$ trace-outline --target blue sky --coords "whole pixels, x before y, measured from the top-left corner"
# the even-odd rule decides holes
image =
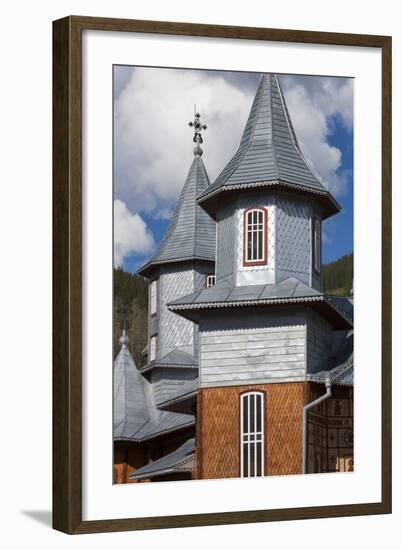
[[[192,160],[192,133],[187,122],[192,118],[195,103],[209,129],[204,133],[203,159],[211,180],[215,179],[235,152],[240,140],[258,83],[260,74],[116,66],[114,70],[114,163],[115,265],[121,265],[126,271],[134,272],[149,259],[163,236],[183,185]],[[315,173],[331,191],[342,207],[341,213],[325,222],[323,228],[323,262],[327,263],[353,251],[353,80],[345,78],[286,75],[281,75],[280,80],[297,136],[304,154]]]

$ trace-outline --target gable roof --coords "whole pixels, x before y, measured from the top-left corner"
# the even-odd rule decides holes
[[[194,425],[195,421],[193,415],[158,410],[155,404],[151,383],[140,374],[131,355],[127,346],[129,338],[123,333],[120,342],[122,346],[120,351],[114,362],[113,377],[113,437],[115,441],[127,441],[140,442],[174,431]]]
[[[270,186],[282,187],[305,194],[314,194],[323,207],[323,216],[327,217],[339,211],[340,207],[333,197],[314,174],[304,158],[298,143],[277,75],[268,73],[262,74],[249,116],[237,151],[213,184],[203,191],[198,198],[199,203],[210,213],[214,216],[216,204],[216,197],[223,192],[231,192],[249,187]]]
[[[192,163],[174,213],[163,239],[151,260],[137,271],[142,275],[149,276],[156,265],[170,262],[192,260],[204,260],[215,261],[215,256],[216,229],[214,220],[196,202],[196,197],[208,188],[210,181],[200,154],[196,154]]]

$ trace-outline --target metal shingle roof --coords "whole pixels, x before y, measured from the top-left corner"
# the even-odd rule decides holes
[[[122,342],[122,347],[114,363],[113,376],[113,439],[121,441],[142,441],[195,424],[195,419],[192,415],[159,410],[155,405],[151,383],[140,374],[126,345],[128,338]]]
[[[292,277],[275,284],[240,286],[216,285],[170,302],[167,306],[170,310],[196,321],[193,312],[204,309],[217,309],[227,307],[291,304],[310,304],[320,309],[323,314],[331,317],[337,328],[352,328],[352,321],[344,312],[338,309],[333,301],[328,300],[323,294]]]
[[[171,453],[162,457],[130,474],[128,479],[140,479],[156,477],[178,472],[191,472],[194,466],[195,439],[191,438],[177,449]]]
[[[195,259],[213,261],[215,260],[216,229],[214,220],[198,205],[196,199],[199,194],[206,190],[210,183],[204,164],[200,156],[196,155],[191,166],[173,216],[163,239],[151,260],[137,272],[147,277],[150,273],[152,266],[176,261],[191,260]]]
[[[325,215],[332,215],[340,210],[339,205],[310,169],[300,149],[293,127],[277,75],[267,73],[262,74],[253,104],[237,151],[213,184],[208,187],[198,198],[199,203],[211,213],[215,213],[212,198],[223,191],[231,191],[249,186],[264,185],[282,185],[307,193],[314,192],[326,206]]]
[[[342,346],[329,360],[329,370],[321,371],[317,373],[308,375],[308,380],[320,383],[325,383],[327,379],[333,384],[340,385],[354,385],[354,367],[353,344],[353,332],[352,330],[347,333]]]
[[[173,394],[165,401],[158,406],[164,407],[177,402],[188,398],[192,396],[192,395],[196,395],[197,390],[199,389],[199,378],[195,378],[195,379],[184,384]]]

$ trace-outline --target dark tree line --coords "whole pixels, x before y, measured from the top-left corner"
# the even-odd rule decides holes
[[[337,260],[331,263],[323,265],[322,273],[323,275],[323,284],[324,292],[336,294],[350,295],[353,287],[353,253],[343,256]]]
[[[114,270],[114,289],[113,312],[113,346],[114,358],[118,354],[120,347],[119,339],[124,328],[129,338],[129,348],[138,369],[142,365],[141,353],[147,342],[147,319],[148,297],[148,283],[144,278],[138,275],[132,275],[119,268]]]

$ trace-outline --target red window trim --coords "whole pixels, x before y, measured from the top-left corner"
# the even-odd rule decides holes
[[[267,208],[259,206],[254,206],[244,210],[243,217],[243,266],[256,266],[267,265],[268,261],[268,249],[267,245],[268,237],[268,212]],[[246,261],[246,223],[247,213],[252,210],[256,210],[263,211],[264,213],[264,260],[250,261]]]

